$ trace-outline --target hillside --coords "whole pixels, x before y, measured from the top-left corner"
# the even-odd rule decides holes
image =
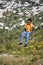
[[[1,53],[0,58],[0,64],[3,65],[3,64],[10,65],[10,64],[13,65],[21,65],[19,64],[23,65],[27,65],[25,64],[30,65],[37,65],[35,64],[36,62],[37,64],[38,65],[41,64],[43,65],[43,51],[42,53],[43,49],[43,30],[38,30],[35,32],[34,33],[34,37],[33,35],[31,39],[30,37],[30,40],[28,44],[28,48],[24,48],[24,42],[22,46],[19,46],[20,37],[19,36],[21,33],[22,28],[21,27],[18,31],[18,28],[16,32],[16,30],[8,32],[1,33],[0,40],[0,55]],[[10,57],[10,55],[11,55],[11,56]],[[3,60],[4,59],[6,60]]]
[[[22,2],[19,0],[6,0],[8,1],[4,0],[0,0],[0,65],[43,65],[43,1],[41,0],[39,0],[41,1],[37,3],[35,0],[31,1],[33,0],[25,0],[27,1],[23,0]],[[27,22],[28,18],[32,18],[32,20],[35,26],[37,26],[37,29],[33,31],[33,32],[28,43],[28,48],[24,48],[25,39],[27,38],[24,38],[24,41],[22,46],[19,46],[20,40],[20,36],[22,32],[24,29],[24,24]]]

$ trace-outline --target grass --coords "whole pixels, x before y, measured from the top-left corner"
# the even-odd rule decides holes
[[[39,62],[36,61],[43,59],[43,52],[42,52],[43,51],[43,41],[42,38],[43,38],[43,34],[42,34],[43,33],[43,30],[38,30],[35,32],[35,34],[32,39],[29,40],[28,48],[24,48],[24,44],[22,46],[19,46],[19,41],[20,41],[19,35],[17,36],[18,38],[16,40],[15,37],[12,37],[12,36],[15,36],[13,35],[14,32],[14,30],[13,33],[12,32],[7,33],[6,36],[4,34],[2,35],[0,37],[4,35],[4,38],[2,37],[3,38],[3,40],[5,39],[6,40],[6,42],[4,41],[5,43],[0,43],[0,53],[3,54],[5,53],[6,54],[7,53],[7,54],[10,54],[12,55],[15,56],[12,58],[9,57],[7,58],[7,57],[2,57],[0,58],[0,63],[2,65],[4,64],[4,65],[26,65],[27,64],[27,65],[35,65],[35,63],[39,64]],[[41,60],[40,63],[43,63]],[[8,36],[7,41],[6,38]],[[11,35],[11,33],[13,34]],[[9,37],[11,38],[9,39]],[[8,35],[9,34],[9,36]],[[4,59],[6,59],[4,60]],[[10,34],[9,34],[10,33]],[[16,34],[16,33],[15,33]],[[15,39],[15,40],[14,40]],[[25,39],[24,39],[25,40]]]
[[[39,65],[41,63],[43,65],[43,51],[42,53],[43,49],[43,30],[41,29],[39,29],[33,32],[34,35],[31,36],[28,44],[28,48],[24,48],[25,39],[27,38],[24,38],[24,41],[22,46],[19,46],[20,39],[20,35],[21,33],[24,29],[23,30],[24,26],[22,27],[16,27],[18,28],[11,30],[13,31],[7,31],[4,29],[5,30],[0,30],[0,54],[10,54],[14,56],[13,58],[8,56],[9,57],[4,56],[0,56],[0,65],[37,65],[35,64]],[[6,26],[8,23],[8,26],[10,22],[12,26],[14,24],[18,22],[16,21],[20,18],[16,18],[14,21],[14,15],[13,14],[9,14],[9,16],[7,16],[7,19],[1,18],[3,19],[0,19],[1,22],[5,22]],[[35,24],[36,26],[36,24],[38,25],[42,22],[38,23],[38,20],[36,20],[38,18],[36,16],[32,18],[35,19],[33,21]],[[12,17],[10,17],[11,15]],[[9,19],[11,18],[11,20]],[[7,15],[7,14],[6,13],[6,15]],[[36,17],[37,18],[35,18],[35,17]],[[24,19],[25,19],[25,18],[24,17]],[[36,23],[36,21],[37,21],[37,22]],[[39,61],[40,61],[40,62],[39,63]]]

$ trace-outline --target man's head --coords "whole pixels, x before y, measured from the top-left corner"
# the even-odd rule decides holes
[[[32,21],[32,19],[30,17],[28,20],[28,23],[31,23]]]

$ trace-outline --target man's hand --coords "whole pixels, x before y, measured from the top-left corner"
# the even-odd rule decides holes
[[[39,27],[37,26],[34,28],[37,29]]]

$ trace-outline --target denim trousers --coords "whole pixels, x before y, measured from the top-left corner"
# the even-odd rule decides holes
[[[26,37],[25,45],[26,44],[28,44],[28,41],[30,37],[31,32],[29,32],[23,31],[20,37],[20,43],[23,43],[23,39],[25,35]]]

